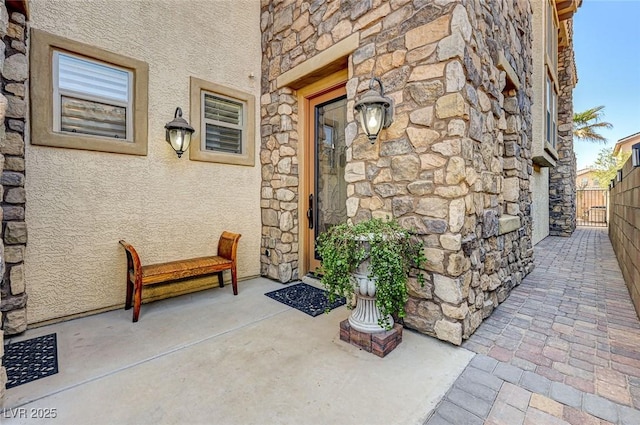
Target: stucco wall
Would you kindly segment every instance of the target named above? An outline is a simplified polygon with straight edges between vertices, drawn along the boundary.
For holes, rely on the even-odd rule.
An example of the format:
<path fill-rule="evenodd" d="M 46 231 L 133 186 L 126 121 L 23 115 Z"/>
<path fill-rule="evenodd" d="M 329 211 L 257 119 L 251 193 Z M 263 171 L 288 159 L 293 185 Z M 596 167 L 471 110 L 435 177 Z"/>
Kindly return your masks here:
<path fill-rule="evenodd" d="M 546 108 L 545 97 L 547 72 L 545 63 L 546 49 L 546 1 L 531 1 L 532 12 L 533 40 L 532 46 L 533 54 L 532 82 L 535 101 L 532 110 L 532 152 L 533 162 L 543 167 L 548 167 L 547 185 L 544 194 L 536 191 L 544 187 L 540 185 L 532 187 L 533 203 L 532 209 L 538 212 L 538 217 L 542 219 L 541 210 L 546 202 L 547 213 L 550 217 L 545 217 L 544 231 L 534 223 L 534 232 L 537 238 L 534 243 L 549 235 L 570 236 L 575 228 L 575 177 L 576 167 L 572 131 L 573 109 L 572 92 L 577 81 L 572 40 L 572 18 L 561 21 L 561 26 L 566 26 L 568 30 L 566 44 L 558 48 L 558 58 L 557 81 L 559 88 L 557 104 L 558 110 L 557 119 L 558 129 L 555 149 L 545 142 L 545 127 Z"/>
<path fill-rule="evenodd" d="M 37 322 L 122 305 L 125 294 L 125 255 L 117 240 L 125 239 L 137 248 L 144 264 L 213 254 L 220 232 L 227 230 L 243 234 L 239 247 L 239 275 L 241 279 L 259 274 L 260 225 L 260 168 L 191 161 L 186 154 L 180 160 L 165 141 L 164 125 L 172 119 L 176 106 L 182 107 L 185 117 L 189 117 L 189 77 L 193 76 L 247 92 L 259 98 L 259 80 L 249 75 L 260 76 L 260 4 L 253 0 L 233 1 L 191 1 L 187 9 L 183 3 L 165 0 L 124 2 L 94 0 L 89 2 L 36 0 L 31 2 L 31 27 L 145 61 L 149 64 L 148 156 L 137 156 L 27 145 L 27 217 L 29 240 L 25 257 L 29 324 Z"/>
<path fill-rule="evenodd" d="M 534 170 L 531 178 L 532 200 L 532 206 L 531 210 L 532 218 L 532 243 L 535 245 L 543 239 L 549 234 L 549 168 L 541 168 L 539 172 Z"/>
<path fill-rule="evenodd" d="M 532 59 L 533 63 L 532 72 L 532 83 L 536 101 L 534 103 L 531 111 L 532 121 L 532 154 L 543 166 L 546 161 L 550 165 L 555 165 L 556 157 L 549 154 L 545 149 L 545 135 L 546 99 L 545 95 L 546 89 L 546 80 L 547 72 L 545 62 L 547 37 L 545 28 L 546 14 L 546 0 L 540 0 L 531 2 L 533 35 L 532 44 Z"/>

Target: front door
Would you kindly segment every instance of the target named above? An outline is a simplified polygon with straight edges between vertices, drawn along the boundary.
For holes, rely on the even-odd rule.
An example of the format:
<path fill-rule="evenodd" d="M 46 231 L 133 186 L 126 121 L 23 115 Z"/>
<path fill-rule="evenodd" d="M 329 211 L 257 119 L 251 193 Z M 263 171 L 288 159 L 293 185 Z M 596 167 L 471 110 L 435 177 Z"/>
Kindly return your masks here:
<path fill-rule="evenodd" d="M 320 265 L 320 260 L 315 248 L 315 242 L 319 234 L 327 230 L 334 225 L 346 222 L 347 218 L 346 206 L 347 192 L 347 186 L 344 177 L 346 161 L 345 129 L 346 121 L 346 88 L 342 86 L 309 99 L 306 115 L 309 129 L 306 150 L 306 169 L 308 173 L 306 188 L 306 207 L 307 243 L 306 250 L 308 271 L 314 272 Z"/>

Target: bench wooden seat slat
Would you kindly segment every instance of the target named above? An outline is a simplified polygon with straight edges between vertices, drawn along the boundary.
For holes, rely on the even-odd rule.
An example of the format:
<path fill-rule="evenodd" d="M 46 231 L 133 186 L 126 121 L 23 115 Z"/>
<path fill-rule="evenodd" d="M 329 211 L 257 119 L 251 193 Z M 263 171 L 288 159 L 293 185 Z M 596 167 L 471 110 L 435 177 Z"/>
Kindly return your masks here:
<path fill-rule="evenodd" d="M 143 285 L 151 285 L 163 282 L 214 273 L 230 269 L 232 265 L 232 261 L 218 256 L 211 256 L 209 257 L 201 257 L 192 259 L 175 261 L 144 266 L 142 268 L 142 281 Z"/>
<path fill-rule="evenodd" d="M 224 287 L 222 275 L 223 270 L 230 270 L 234 295 L 238 294 L 237 287 L 236 257 L 238 241 L 241 235 L 224 231 L 221 236 L 218 245 L 218 255 L 166 262 L 142 266 L 138 255 L 134 247 L 123 240 L 119 243 L 124 246 L 127 257 L 127 296 L 124 309 L 131 309 L 133 300 L 133 322 L 138 321 L 142 295 L 142 287 L 176 281 L 182 279 L 218 273 L 219 286 Z"/>

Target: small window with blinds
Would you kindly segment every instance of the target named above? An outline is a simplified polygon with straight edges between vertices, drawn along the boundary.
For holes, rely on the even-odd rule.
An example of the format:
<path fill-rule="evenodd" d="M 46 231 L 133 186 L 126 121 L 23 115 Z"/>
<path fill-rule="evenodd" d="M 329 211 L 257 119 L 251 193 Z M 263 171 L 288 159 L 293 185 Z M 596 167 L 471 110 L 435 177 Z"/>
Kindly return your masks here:
<path fill-rule="evenodd" d="M 232 154 L 243 154 L 243 146 L 244 126 L 245 122 L 244 115 L 245 105 L 241 102 L 233 100 L 217 95 L 205 92 L 202 92 L 202 133 L 204 136 L 202 142 L 204 150 Z"/>
<path fill-rule="evenodd" d="M 110 51 L 35 29 L 31 29 L 30 80 L 31 145 L 135 155 L 147 155 L 148 123 L 148 63 Z"/>
<path fill-rule="evenodd" d="M 255 111 L 255 96 L 244 91 L 200 79 L 195 77 L 190 77 L 190 121 L 196 131 L 192 136 L 189 152 L 190 160 L 249 166 L 255 166 L 255 128 L 256 124 Z"/>
<path fill-rule="evenodd" d="M 73 55 L 56 51 L 53 56 L 54 82 L 54 131 L 83 134 L 130 141 L 132 132 L 131 118 L 132 104 L 132 96 L 131 92 L 133 73 L 124 69 Z"/>

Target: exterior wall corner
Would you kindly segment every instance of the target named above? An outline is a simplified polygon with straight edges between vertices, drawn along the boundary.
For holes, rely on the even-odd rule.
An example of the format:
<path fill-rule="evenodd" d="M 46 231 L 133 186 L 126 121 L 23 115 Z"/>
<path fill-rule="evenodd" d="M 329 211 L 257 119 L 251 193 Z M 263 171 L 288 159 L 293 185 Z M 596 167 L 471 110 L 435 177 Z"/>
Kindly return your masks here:
<path fill-rule="evenodd" d="M 349 78 L 347 84 L 348 113 L 346 167 L 348 218 L 355 222 L 372 217 L 394 217 L 405 227 L 413 228 L 425 242 L 428 280 L 424 288 L 411 281 L 404 325 L 454 344 L 463 342 L 533 267 L 531 204 L 531 71 L 531 10 L 529 2 L 450 3 L 444 6 L 398 2 L 345 2 L 307 4 L 300 0 L 281 4 L 263 3 L 262 148 L 262 275 L 284 282 L 300 276 L 300 252 L 297 237 L 299 226 L 304 225 L 302 211 L 299 196 L 300 167 L 286 166 L 299 152 L 305 136 L 299 132 L 300 106 L 289 89 L 278 88 L 277 77 L 350 35 L 359 32 L 359 45 L 348 58 Z M 372 75 L 381 78 L 387 95 L 394 100 L 395 115 L 393 123 L 372 146 L 356 125 L 352 110 L 354 101 L 367 90 Z M 501 216 L 513 216 L 513 227 L 500 234 Z M 518 34 L 516 43 L 509 34 Z"/>
<path fill-rule="evenodd" d="M 576 159 L 574 151 L 573 134 L 573 89 L 576 83 L 575 70 L 575 62 L 573 46 L 573 32 L 572 17 L 566 21 L 568 38 L 566 45 L 560 48 L 558 54 L 558 76 L 560 84 L 560 92 L 558 98 L 558 159 L 555 167 L 549 169 L 549 234 L 556 236 L 570 236 L 574 231 L 576 227 Z"/>

